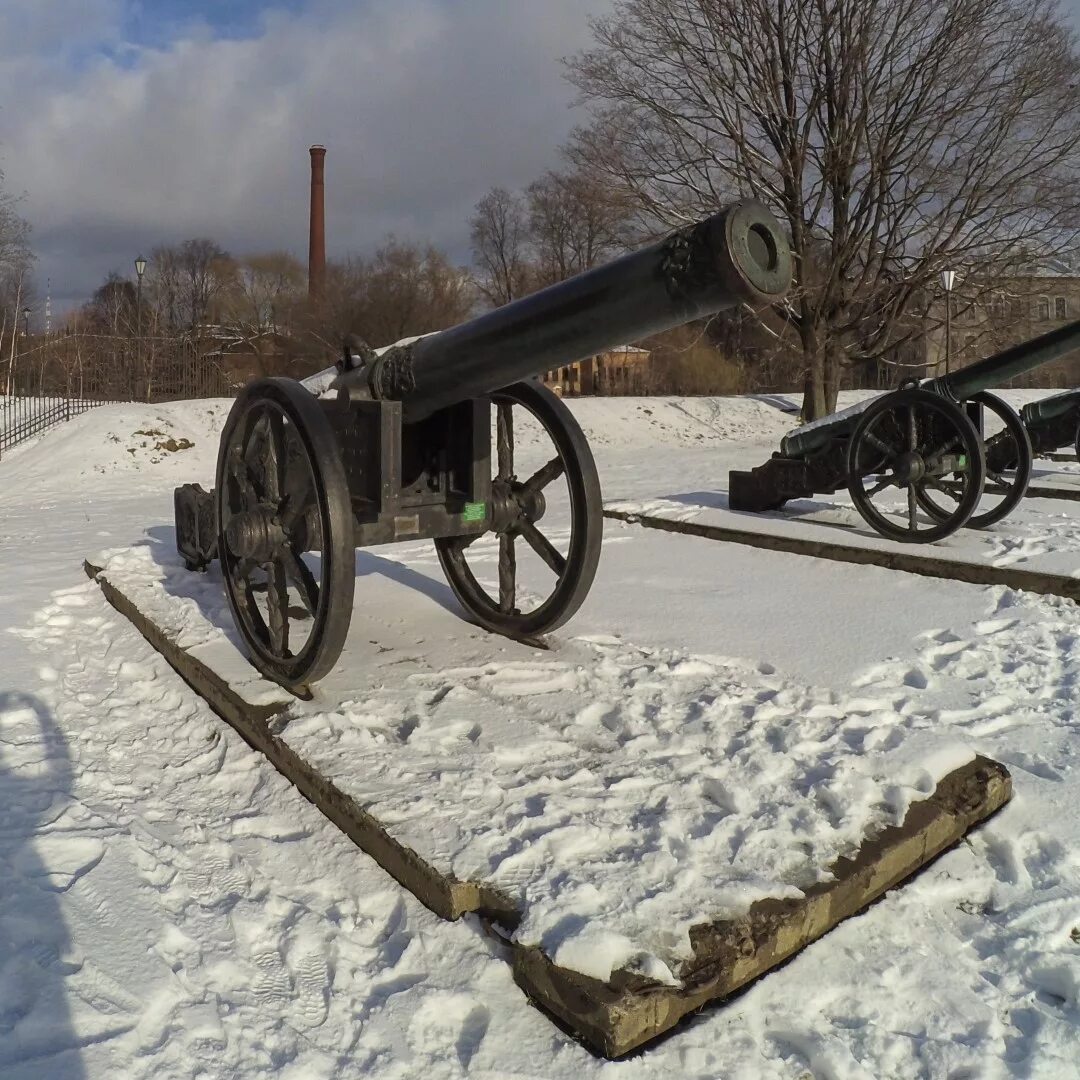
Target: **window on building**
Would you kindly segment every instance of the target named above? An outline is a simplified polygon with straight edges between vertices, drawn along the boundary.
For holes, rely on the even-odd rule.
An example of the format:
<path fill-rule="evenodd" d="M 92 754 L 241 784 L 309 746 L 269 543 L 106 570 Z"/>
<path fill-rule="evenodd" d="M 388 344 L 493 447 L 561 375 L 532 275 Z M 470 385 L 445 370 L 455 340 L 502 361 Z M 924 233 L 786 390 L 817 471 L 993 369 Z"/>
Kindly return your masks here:
<path fill-rule="evenodd" d="M 1043 321 L 1049 320 L 1050 316 L 1050 305 L 1049 298 L 1044 296 L 1038 298 L 1038 318 Z"/>
<path fill-rule="evenodd" d="M 1066 298 L 1061 296 L 1055 297 L 1055 319 L 1060 320 L 1065 320 L 1067 317 L 1067 307 Z"/>

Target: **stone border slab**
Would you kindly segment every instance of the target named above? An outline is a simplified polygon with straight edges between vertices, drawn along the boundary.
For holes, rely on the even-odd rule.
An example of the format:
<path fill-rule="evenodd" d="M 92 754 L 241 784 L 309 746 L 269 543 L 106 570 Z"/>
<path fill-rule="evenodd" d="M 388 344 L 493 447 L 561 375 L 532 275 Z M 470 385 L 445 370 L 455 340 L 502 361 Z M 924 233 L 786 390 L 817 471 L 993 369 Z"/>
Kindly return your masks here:
<path fill-rule="evenodd" d="M 867 839 L 851 858 L 841 858 L 830 866 L 831 879 L 807 889 L 799 900 L 760 900 L 742 918 L 701 923 L 691 930 L 693 957 L 679 972 L 683 985 L 675 988 L 620 970 L 605 983 L 556 965 L 539 949 L 510 942 L 514 978 L 529 998 L 560 1021 L 593 1052 L 608 1058 L 619 1058 L 669 1031 L 689 1013 L 720 1001 L 789 958 L 868 905 L 959 841 L 969 829 L 1001 808 L 1011 796 L 1011 777 L 1001 764 L 979 757 L 944 777 L 930 798 L 912 804 L 903 822 Z M 221 718 L 267 758 L 317 808 L 433 912 L 450 920 L 472 911 L 502 929 L 513 930 L 521 917 L 513 903 L 496 889 L 481 882 L 463 882 L 445 874 L 393 839 L 378 821 L 275 736 L 275 721 L 289 704 L 254 705 L 236 693 L 222 677 L 181 647 L 105 577 L 100 568 L 86 561 L 83 567 L 105 596 Z"/>
<path fill-rule="evenodd" d="M 1038 498 L 1055 500 L 1080 501 L 1080 487 L 1074 488 L 1054 487 L 1032 483 L 1025 492 L 1025 498 Z"/>
<path fill-rule="evenodd" d="M 453 920 L 468 912 L 481 912 L 503 921 L 516 913 L 507 899 L 480 883 L 464 882 L 438 871 L 409 848 L 397 843 L 369 813 L 307 763 L 274 734 L 274 720 L 288 709 L 288 704 L 255 705 L 245 700 L 221 676 L 180 647 L 102 574 L 101 569 L 85 561 L 84 570 L 100 586 L 107 601 L 129 621 L 197 694 L 253 747 L 266 755 L 270 761 L 307 799 L 427 907 L 444 919 Z"/>
<path fill-rule="evenodd" d="M 812 536 L 794 536 L 734 527 L 675 520 L 645 513 L 637 513 L 605 508 L 603 517 L 649 528 L 827 560 L 882 567 L 887 569 L 980 585 L 998 585 L 1039 594 L 1060 596 L 1080 603 L 1080 578 L 1014 567 L 966 562 L 919 554 L 904 550 L 889 550 L 852 545 Z"/>

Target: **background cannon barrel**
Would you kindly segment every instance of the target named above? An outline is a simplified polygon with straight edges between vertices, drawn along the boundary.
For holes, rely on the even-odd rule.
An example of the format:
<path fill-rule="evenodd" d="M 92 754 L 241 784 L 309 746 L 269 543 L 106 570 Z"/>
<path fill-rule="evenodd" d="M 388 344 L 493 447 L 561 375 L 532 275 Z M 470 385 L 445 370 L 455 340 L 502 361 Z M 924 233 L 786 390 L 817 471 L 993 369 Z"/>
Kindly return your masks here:
<path fill-rule="evenodd" d="M 924 387 L 960 401 L 1058 359 L 1080 348 L 1080 319 L 1030 340 L 1015 345 L 944 376 L 925 382 Z"/>
<path fill-rule="evenodd" d="M 337 380 L 340 387 L 366 381 L 374 399 L 402 400 L 404 418 L 414 422 L 463 399 L 483 396 L 512 384 L 746 302 L 764 303 L 781 298 L 791 284 L 790 246 L 774 217 L 762 204 L 748 199 L 643 250 L 509 304 L 459 326 L 383 352 L 374 362 Z"/>
<path fill-rule="evenodd" d="M 1033 339 L 1017 344 L 951 373 L 922 383 L 922 387 L 957 401 L 964 401 L 979 393 L 1062 357 L 1080 348 L 1080 320 L 1065 325 Z M 839 412 L 804 425 L 788 433 L 781 441 L 781 452 L 784 457 L 800 458 L 822 449 L 835 439 L 845 437 L 853 431 L 869 402 L 864 401 Z"/>

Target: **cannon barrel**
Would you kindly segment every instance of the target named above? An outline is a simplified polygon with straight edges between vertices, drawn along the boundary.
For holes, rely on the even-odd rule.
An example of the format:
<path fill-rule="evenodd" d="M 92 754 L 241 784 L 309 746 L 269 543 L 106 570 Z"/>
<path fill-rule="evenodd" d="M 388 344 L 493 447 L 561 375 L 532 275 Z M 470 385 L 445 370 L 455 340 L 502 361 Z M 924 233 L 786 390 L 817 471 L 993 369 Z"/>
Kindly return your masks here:
<path fill-rule="evenodd" d="M 774 216 L 758 201 L 744 200 L 656 244 L 514 302 L 453 328 L 386 350 L 362 368 L 339 376 L 335 387 L 366 389 L 374 399 L 401 400 L 405 420 L 416 421 L 456 402 L 488 394 L 512 384 L 746 302 L 760 304 L 780 299 L 791 285 L 790 247 Z"/>
<path fill-rule="evenodd" d="M 961 402 L 977 393 L 1060 358 L 1080 348 L 1080 319 L 1035 338 L 1009 347 L 999 352 L 944 376 L 925 381 L 922 387 Z M 781 452 L 784 457 L 801 458 L 828 445 L 833 439 L 849 435 L 854 429 L 862 412 L 870 402 L 862 402 L 854 406 L 803 426 L 787 434 L 781 441 Z"/>
<path fill-rule="evenodd" d="M 993 388 L 1003 382 L 1058 359 L 1080 348 L 1080 319 L 1064 325 L 1037 337 L 1010 347 L 949 374 L 923 383 L 924 387 L 961 401 L 979 392 Z"/>

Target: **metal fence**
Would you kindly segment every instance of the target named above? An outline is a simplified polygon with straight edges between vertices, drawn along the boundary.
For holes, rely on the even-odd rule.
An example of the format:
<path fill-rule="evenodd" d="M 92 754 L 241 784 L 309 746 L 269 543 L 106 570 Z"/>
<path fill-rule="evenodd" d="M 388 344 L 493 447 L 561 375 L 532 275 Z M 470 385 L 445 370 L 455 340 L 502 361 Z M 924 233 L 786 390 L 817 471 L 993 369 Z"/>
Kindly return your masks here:
<path fill-rule="evenodd" d="M 0 454 L 49 428 L 93 408 L 110 403 L 139 401 L 152 403 L 195 398 L 232 396 L 234 391 L 218 356 L 204 356 L 202 343 L 188 339 L 152 339 L 136 343 L 133 339 L 91 335 L 68 335 L 24 339 L 15 356 L 0 360 Z"/>

